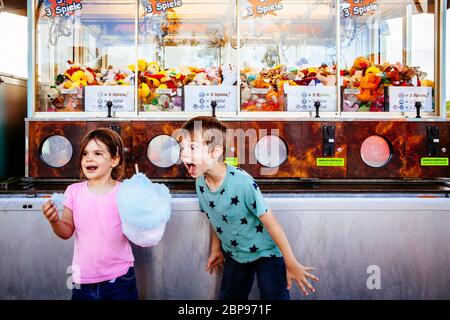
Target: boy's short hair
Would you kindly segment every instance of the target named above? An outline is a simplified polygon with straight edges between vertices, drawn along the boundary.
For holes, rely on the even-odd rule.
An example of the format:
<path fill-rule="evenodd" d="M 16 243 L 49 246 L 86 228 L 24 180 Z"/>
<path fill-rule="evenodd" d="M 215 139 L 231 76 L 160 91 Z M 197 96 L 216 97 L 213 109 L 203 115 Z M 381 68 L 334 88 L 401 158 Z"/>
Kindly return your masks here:
<path fill-rule="evenodd" d="M 194 133 L 196 129 L 201 128 L 202 142 L 207 145 L 210 152 L 214 147 L 218 146 L 222 146 L 223 154 L 225 156 L 226 140 L 226 135 L 227 127 L 219 121 L 215 117 L 211 116 L 199 116 L 191 119 L 184 123 L 178 136 L 178 142 L 181 142 L 186 133 L 188 133 L 192 141 L 194 137 Z"/>

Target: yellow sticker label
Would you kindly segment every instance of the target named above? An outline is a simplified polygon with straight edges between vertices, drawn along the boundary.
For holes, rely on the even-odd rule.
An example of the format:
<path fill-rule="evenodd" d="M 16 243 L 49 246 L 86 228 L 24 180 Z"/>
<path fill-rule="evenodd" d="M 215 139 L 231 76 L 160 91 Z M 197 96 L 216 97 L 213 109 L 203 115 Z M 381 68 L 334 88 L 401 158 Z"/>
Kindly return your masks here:
<path fill-rule="evenodd" d="M 320 167 L 341 167 L 345 166 L 345 159 L 343 158 L 316 158 L 316 165 Z"/>
<path fill-rule="evenodd" d="M 421 166 L 449 166 L 449 158 L 439 157 L 432 157 L 430 158 L 422 158 L 421 161 Z"/>
<path fill-rule="evenodd" d="M 229 165 L 237 167 L 238 165 L 238 158 L 236 157 L 227 157 L 224 162 L 225 163 Z"/>

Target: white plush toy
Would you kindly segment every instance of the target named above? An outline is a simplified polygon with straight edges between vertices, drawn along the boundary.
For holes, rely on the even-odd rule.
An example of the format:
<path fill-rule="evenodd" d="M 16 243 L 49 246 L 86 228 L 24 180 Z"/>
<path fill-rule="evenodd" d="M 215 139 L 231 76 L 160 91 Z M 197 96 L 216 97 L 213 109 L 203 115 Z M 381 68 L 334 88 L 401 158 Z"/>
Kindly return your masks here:
<path fill-rule="evenodd" d="M 237 70 L 235 66 L 230 64 L 226 64 L 221 66 L 221 71 L 223 79 L 222 81 L 222 85 L 234 85 L 237 81 Z"/>

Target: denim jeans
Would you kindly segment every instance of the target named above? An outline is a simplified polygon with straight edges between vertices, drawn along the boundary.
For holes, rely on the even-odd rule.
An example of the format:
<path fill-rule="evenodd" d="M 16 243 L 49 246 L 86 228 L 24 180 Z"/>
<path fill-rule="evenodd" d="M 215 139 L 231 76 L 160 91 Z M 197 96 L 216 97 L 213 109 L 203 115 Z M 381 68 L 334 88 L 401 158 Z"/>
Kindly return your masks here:
<path fill-rule="evenodd" d="M 72 300 L 138 300 L 138 294 L 134 269 L 131 266 L 126 274 L 116 278 L 114 282 L 107 281 L 91 284 L 84 284 L 78 285 L 79 289 L 74 288 L 72 291 Z"/>
<path fill-rule="evenodd" d="M 255 261 L 247 263 L 240 263 L 236 261 L 229 256 L 225 254 L 225 261 L 221 285 L 220 296 L 220 300 L 248 300 L 248 296 L 252 288 L 255 274 L 256 274 L 258 287 L 260 292 L 260 300 L 290 300 L 289 290 L 287 290 L 286 267 L 283 257 L 260 258 Z"/>

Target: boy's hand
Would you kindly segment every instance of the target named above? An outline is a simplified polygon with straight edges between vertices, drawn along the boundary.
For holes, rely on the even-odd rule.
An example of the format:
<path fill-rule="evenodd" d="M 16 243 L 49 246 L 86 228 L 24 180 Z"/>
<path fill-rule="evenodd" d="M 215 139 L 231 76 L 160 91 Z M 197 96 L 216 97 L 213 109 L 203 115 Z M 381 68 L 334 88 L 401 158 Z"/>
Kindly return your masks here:
<path fill-rule="evenodd" d="M 43 213 L 47 220 L 51 223 L 55 223 L 59 221 L 59 215 L 58 210 L 51 200 L 49 200 L 43 205 L 42 209 Z"/>
<path fill-rule="evenodd" d="M 312 267 L 306 267 L 297 262 L 289 266 L 287 264 L 287 275 L 288 291 L 292 285 L 292 280 L 294 280 L 297 284 L 301 290 L 306 296 L 309 295 L 307 290 L 308 288 L 311 292 L 315 292 L 314 287 L 308 282 L 307 277 L 315 281 L 319 281 L 319 279 L 315 276 L 308 272 L 315 269 Z"/>
<path fill-rule="evenodd" d="M 224 261 L 225 261 L 223 254 L 221 250 L 217 251 L 214 251 L 210 253 L 205 270 L 206 271 L 210 273 L 210 274 L 214 272 L 217 274 L 222 270 Z"/>

